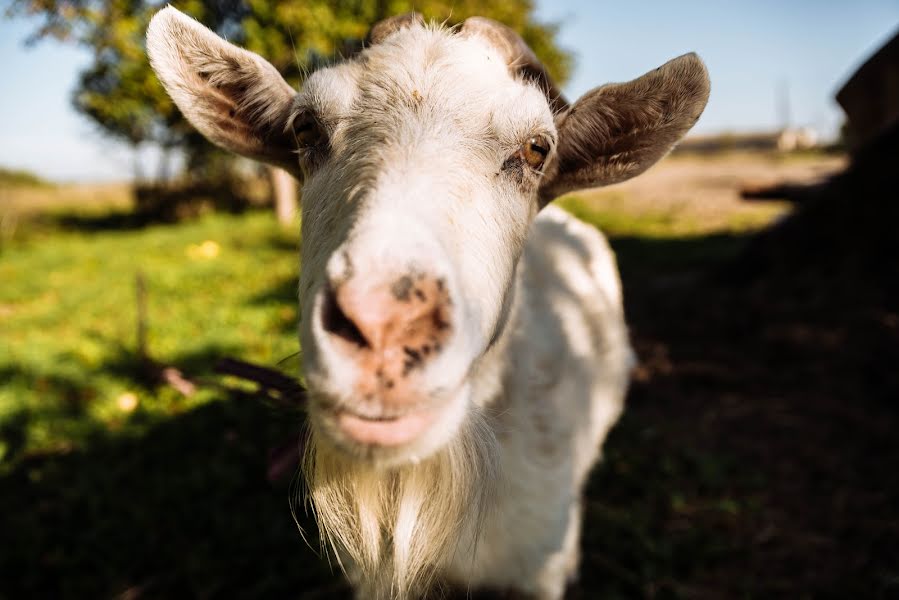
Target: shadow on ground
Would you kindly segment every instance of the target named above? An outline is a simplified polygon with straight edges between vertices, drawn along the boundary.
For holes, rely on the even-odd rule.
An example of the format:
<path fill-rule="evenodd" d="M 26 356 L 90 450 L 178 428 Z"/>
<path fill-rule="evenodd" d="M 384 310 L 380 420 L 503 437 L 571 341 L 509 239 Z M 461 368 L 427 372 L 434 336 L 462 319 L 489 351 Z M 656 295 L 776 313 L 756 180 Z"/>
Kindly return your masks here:
<path fill-rule="evenodd" d="M 327 592 L 328 597 L 339 597 L 340 584 L 302 539 L 289 513 L 289 482 L 271 486 L 266 480 L 266 448 L 298 428 L 299 416 L 280 418 L 253 399 L 237 397 L 206 405 L 157 425 L 140 438 L 100 438 L 84 451 L 27 457 L 0 479 L 0 527 L 4 532 L 0 563 L 4 565 L 3 596 L 13 598 L 94 598 L 118 596 L 130 598 L 212 597 L 306 597 L 306 591 Z M 310 543 L 317 547 L 314 529 L 302 513 L 300 523 L 311 536 Z"/>
<path fill-rule="evenodd" d="M 606 444 L 606 463 L 591 479 L 581 584 L 574 597 L 762 597 L 886 598 L 899 596 L 899 447 L 895 433 L 899 428 L 899 319 L 895 285 L 877 264 L 888 254 L 843 251 L 834 261 L 822 250 L 790 257 L 781 245 L 781 268 L 755 267 L 740 238 L 716 237 L 688 241 L 643 243 L 635 239 L 613 240 L 622 265 L 627 310 L 640 363 L 625 416 Z"/>

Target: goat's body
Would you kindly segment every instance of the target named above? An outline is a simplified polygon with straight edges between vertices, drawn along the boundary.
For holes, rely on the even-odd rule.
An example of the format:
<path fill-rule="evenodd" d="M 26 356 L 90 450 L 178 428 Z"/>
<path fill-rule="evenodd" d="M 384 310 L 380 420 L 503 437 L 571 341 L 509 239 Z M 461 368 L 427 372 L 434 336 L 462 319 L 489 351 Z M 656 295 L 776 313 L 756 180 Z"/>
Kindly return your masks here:
<path fill-rule="evenodd" d="M 600 232 L 554 207 L 547 207 L 535 221 L 517 270 L 506 328 L 472 373 L 473 403 L 480 408 L 447 447 L 423 461 L 381 472 L 360 466 L 322 448 L 313 448 L 315 468 L 308 473 L 315 505 L 323 515 L 342 515 L 324 525 L 329 537 L 357 548 L 368 548 L 366 565 L 354 564 L 352 558 L 338 548 L 360 600 L 421 596 L 434 579 L 456 588 L 511 590 L 542 600 L 558 599 L 577 573 L 582 493 L 587 475 L 599 457 L 603 441 L 622 410 L 633 358 L 623 314 L 621 291 L 614 255 Z M 314 490 L 330 490 L 325 496 Z"/>
<path fill-rule="evenodd" d="M 576 575 L 581 514 L 581 496 L 586 477 L 599 456 L 603 440 L 621 412 L 633 361 L 623 314 L 620 284 L 614 256 L 603 236 L 597 230 L 550 206 L 536 219 L 519 268 L 518 292 L 508 330 L 489 373 L 484 370 L 481 379 L 488 395 L 485 404 L 498 441 L 500 477 L 495 502 L 475 540 L 464 540 L 448 566 L 450 577 L 471 586 L 510 588 L 542 598 L 560 598 L 566 582 Z M 475 542 L 476 555 L 466 550 L 465 544 Z M 491 375 L 499 387 L 490 390 Z"/>
<path fill-rule="evenodd" d="M 464 588 L 513 589 L 540 599 L 561 598 L 566 582 L 576 576 L 581 515 L 581 496 L 587 474 L 598 458 L 604 438 L 620 414 L 633 360 L 623 316 L 620 285 L 614 256 L 602 235 L 595 229 L 550 206 L 536 219 L 522 259 L 508 327 L 475 376 L 475 393 L 497 438 L 498 482 L 472 482 L 495 490 L 487 514 L 479 517 L 474 509 L 467 514 L 469 521 L 460 527 L 461 537 L 438 568 L 437 576 Z"/>

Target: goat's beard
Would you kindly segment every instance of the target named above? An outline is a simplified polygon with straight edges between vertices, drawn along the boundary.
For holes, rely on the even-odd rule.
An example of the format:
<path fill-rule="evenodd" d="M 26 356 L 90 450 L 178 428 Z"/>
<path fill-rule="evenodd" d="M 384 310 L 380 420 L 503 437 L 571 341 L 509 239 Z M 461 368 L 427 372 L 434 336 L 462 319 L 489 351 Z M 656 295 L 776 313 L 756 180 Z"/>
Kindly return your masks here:
<path fill-rule="evenodd" d="M 477 540 L 477 535 L 494 502 L 498 477 L 498 443 L 485 415 L 474 409 L 449 443 L 424 461 L 388 468 L 378 468 L 324 444 L 316 444 L 313 434 L 307 447 L 304 468 L 309 498 L 319 526 L 323 550 L 330 549 L 362 597 L 376 599 L 420 597 L 440 582 L 437 577 L 440 566 L 449 563 L 455 555 L 475 557 Z"/>

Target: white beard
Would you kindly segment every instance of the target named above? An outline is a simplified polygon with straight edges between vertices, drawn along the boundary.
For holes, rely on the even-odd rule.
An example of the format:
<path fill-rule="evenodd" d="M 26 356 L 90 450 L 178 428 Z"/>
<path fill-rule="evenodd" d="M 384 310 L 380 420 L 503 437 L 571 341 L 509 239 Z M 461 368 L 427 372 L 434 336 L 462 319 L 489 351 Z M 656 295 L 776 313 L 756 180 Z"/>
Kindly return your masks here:
<path fill-rule="evenodd" d="M 455 553 L 474 558 L 478 532 L 495 502 L 499 477 L 499 454 L 498 443 L 485 415 L 479 410 L 471 410 L 459 431 L 448 445 L 423 461 L 390 468 L 378 468 L 322 444 L 316 444 L 313 435 L 308 445 L 303 467 L 308 487 L 308 497 L 319 526 L 323 549 L 330 550 L 356 587 L 358 596 L 375 600 L 394 598 L 401 600 L 418 596 L 439 582 L 436 578 L 441 566 L 452 560 Z"/>

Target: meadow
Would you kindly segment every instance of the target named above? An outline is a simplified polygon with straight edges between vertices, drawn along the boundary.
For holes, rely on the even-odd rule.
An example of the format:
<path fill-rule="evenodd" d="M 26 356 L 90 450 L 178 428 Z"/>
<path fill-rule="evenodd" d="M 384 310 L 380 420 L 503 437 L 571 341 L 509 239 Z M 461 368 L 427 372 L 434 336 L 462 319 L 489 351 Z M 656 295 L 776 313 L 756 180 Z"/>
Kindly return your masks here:
<path fill-rule="evenodd" d="M 299 268 L 299 224 L 285 231 L 268 211 L 209 215 L 181 224 L 141 224 L 129 218 L 123 191 L 107 202 L 28 202 L 29 195 L 67 199 L 66 187 L 52 190 L 11 183 L 0 191 L 0 414 L 0 583 L 0 598 L 346 597 L 346 587 L 318 552 L 314 526 L 299 504 L 296 524 L 290 510 L 299 486 L 295 477 L 266 477 L 272 458 L 290 448 L 302 427 L 302 408 L 261 402 L 240 382 L 214 374 L 215 362 L 229 355 L 300 376 L 296 291 Z M 839 159 L 816 157 L 786 160 L 737 156 L 716 160 L 714 174 L 698 158 L 674 157 L 632 184 L 566 197 L 560 205 L 608 233 L 619 258 L 636 347 L 641 358 L 627 413 L 606 444 L 605 459 L 590 483 L 581 578 L 570 597 L 764 597 L 825 588 L 838 595 L 875 589 L 836 563 L 839 556 L 867 551 L 875 538 L 833 535 L 815 511 L 795 517 L 815 491 L 814 482 L 767 458 L 791 449 L 790 427 L 825 427 L 807 412 L 806 389 L 770 361 L 819 372 L 824 333 L 801 333 L 807 306 L 800 297 L 768 318 L 752 312 L 767 301 L 715 283 L 757 231 L 782 217 L 789 209 L 781 203 L 747 204 L 736 199 L 739 183 L 761 175 L 807 179 L 840 165 Z M 883 424 L 840 459 L 829 455 L 816 463 L 842 491 L 861 484 L 850 470 L 852 457 L 887 439 Z M 147 364 L 174 366 L 198 385 L 189 395 L 159 380 Z M 881 590 L 898 572 L 878 563 L 863 570 Z M 145 343 L 138 342 L 138 278 L 143 288 Z M 880 505 L 888 496 L 865 500 L 851 495 L 842 500 L 855 508 Z M 851 373 L 838 373 L 843 386 L 860 385 Z M 795 499 L 779 497 L 792 481 Z"/>

